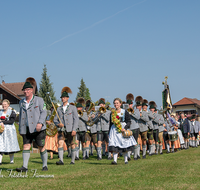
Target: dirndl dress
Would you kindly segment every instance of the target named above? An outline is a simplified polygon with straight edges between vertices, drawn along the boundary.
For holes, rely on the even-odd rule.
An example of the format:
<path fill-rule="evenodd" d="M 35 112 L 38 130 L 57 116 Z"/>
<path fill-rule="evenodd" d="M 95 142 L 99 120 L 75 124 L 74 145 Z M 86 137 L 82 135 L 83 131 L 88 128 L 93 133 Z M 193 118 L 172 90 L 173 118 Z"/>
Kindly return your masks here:
<path fill-rule="evenodd" d="M 134 147 L 137 143 L 134 138 L 133 136 L 127 137 L 129 138 L 124 138 L 121 133 L 118 132 L 116 126 L 113 124 L 111 127 L 109 135 L 109 152 L 118 152 L 120 153 L 129 151 L 133 151 L 134 149 Z M 123 129 L 126 125 L 125 118 L 125 110 L 123 109 L 121 109 L 121 112 L 117 114 L 120 118 L 122 127 Z"/>
<path fill-rule="evenodd" d="M 4 124 L 4 129 L 3 133 L 0 134 L 0 153 L 3 154 L 12 154 L 20 151 L 20 150 L 17 137 L 16 129 L 14 123 L 12 124 Z M 3 113 L 3 111 L 0 111 L 0 116 L 5 116 L 7 120 L 8 121 L 12 113 L 12 110 L 10 109 L 8 109 L 6 114 Z"/>

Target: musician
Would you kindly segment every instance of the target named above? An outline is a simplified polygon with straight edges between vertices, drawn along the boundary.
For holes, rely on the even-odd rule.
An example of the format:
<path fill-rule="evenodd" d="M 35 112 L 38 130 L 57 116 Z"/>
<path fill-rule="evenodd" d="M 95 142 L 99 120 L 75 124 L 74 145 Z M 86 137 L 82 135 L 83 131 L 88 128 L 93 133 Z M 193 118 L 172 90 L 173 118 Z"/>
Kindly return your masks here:
<path fill-rule="evenodd" d="M 43 163 L 43 166 L 42 171 L 46 171 L 48 170 L 47 165 L 47 157 L 48 159 L 47 151 L 44 146 L 45 145 L 46 129 L 46 123 L 45 121 L 47 113 L 46 112 L 46 106 L 43 99 L 39 97 L 33 95 L 34 89 L 36 92 L 36 84 L 35 79 L 30 77 L 31 78 L 27 78 L 22 90 L 25 96 L 25 98 L 20 101 L 19 104 L 20 109 L 19 118 L 19 132 L 22 137 L 23 137 L 23 165 L 21 168 L 17 168 L 15 169 L 19 172 L 24 172 L 28 171 L 28 163 L 30 156 L 30 150 L 32 142 L 34 139 L 40 151 L 41 158 Z"/>
<path fill-rule="evenodd" d="M 160 152 L 159 153 L 162 154 L 163 154 L 162 151 L 163 146 L 162 148 L 163 138 L 163 132 L 165 129 L 165 127 L 163 126 L 165 122 L 164 119 L 163 115 L 157 113 L 157 108 L 155 108 L 155 113 L 158 114 L 159 124 L 158 122 L 159 132 L 159 136 L 158 134 L 159 138 L 158 136 L 159 140 L 159 148 Z M 158 150 L 157 148 L 156 153 L 157 154 L 158 154 Z"/>
<path fill-rule="evenodd" d="M 91 125 L 93 126 L 87 126 L 86 141 L 86 151 L 87 153 L 86 158 L 89 158 L 89 145 L 91 149 L 91 155 L 93 155 L 93 152 L 94 148 L 97 148 L 97 129 L 96 124 Z M 95 108 L 93 107 L 91 107 L 91 110 L 87 110 L 90 108 L 91 104 L 91 100 L 87 100 L 86 103 L 86 112 L 88 113 L 88 117 L 92 117 L 92 114 L 94 117 L 94 114 L 93 114 L 95 110 Z"/>
<path fill-rule="evenodd" d="M 105 108 L 106 110 L 106 112 L 102 114 L 99 113 L 99 117 L 97 123 L 97 148 L 98 160 L 101 160 L 102 159 L 102 155 L 101 150 L 102 143 L 104 140 L 107 147 L 108 143 L 108 135 L 109 131 L 110 117 L 111 112 L 109 109 L 108 111 L 105 107 L 105 100 L 104 98 L 100 98 L 98 104 L 100 107 Z"/>
<path fill-rule="evenodd" d="M 148 101 L 145 99 L 144 98 L 142 105 L 142 110 L 146 112 L 147 112 L 149 119 L 149 121 L 147 123 L 148 128 L 147 135 L 149 147 L 149 156 L 152 156 L 153 154 L 153 147 L 155 151 L 155 148 L 153 146 L 153 126 L 152 122 L 153 116 L 152 112 L 147 110 L 148 106 Z"/>
<path fill-rule="evenodd" d="M 59 107 L 57 109 L 58 117 L 57 114 L 56 114 L 53 121 L 55 122 L 53 123 L 57 126 L 58 132 L 58 152 L 60 160 L 55 163 L 58 165 L 64 165 L 63 160 L 63 151 L 64 153 L 63 146 L 65 138 L 67 139 L 67 143 L 69 146 L 70 144 L 72 149 L 71 152 L 71 163 L 69 164 L 74 164 L 75 162 L 76 146 L 75 148 L 76 132 L 77 127 L 78 129 L 78 124 L 79 120 L 77 111 L 76 107 L 70 104 L 69 105 L 68 99 L 69 101 L 69 94 L 72 93 L 71 89 L 68 87 L 64 87 L 61 92 L 61 100 L 63 104 Z"/>
<path fill-rule="evenodd" d="M 135 100 L 136 104 L 136 108 L 139 110 L 140 114 L 140 118 L 138 122 L 140 129 L 140 131 L 139 136 L 140 136 L 142 141 L 143 159 L 146 159 L 146 146 L 148 126 L 147 123 L 149 120 L 148 114 L 147 112 L 142 110 L 142 108 L 143 98 L 141 96 L 137 96 Z M 138 147 L 138 158 L 140 158 L 140 144 Z"/>
<path fill-rule="evenodd" d="M 122 134 L 125 130 L 130 129 L 131 120 L 130 119 L 129 113 L 125 110 L 121 108 L 122 101 L 118 98 L 115 98 L 113 102 L 115 109 L 113 109 L 110 120 L 110 124 L 109 141 L 109 151 L 114 153 L 113 154 L 114 161 L 110 164 L 117 165 L 118 152 L 119 153 L 123 151 L 125 164 L 128 164 L 128 151 L 133 151 L 133 147 L 137 144 L 133 136 L 131 136 L 128 138 L 124 138 Z"/>
<path fill-rule="evenodd" d="M 155 110 L 157 106 L 155 102 L 154 101 L 150 101 L 149 104 L 150 108 L 149 108 L 153 115 L 153 119 L 151 120 L 153 125 L 153 135 L 155 143 L 156 149 L 156 153 L 158 152 L 159 146 L 158 142 L 159 138 L 159 129 L 158 125 L 159 123 L 159 119 L 158 115 L 155 111 Z"/>
<path fill-rule="evenodd" d="M 168 117 L 166 115 L 166 119 L 163 125 L 164 127 L 163 136 L 164 140 L 166 143 L 167 150 L 167 154 L 170 153 L 170 149 L 169 140 L 168 132 L 170 131 L 170 122 Z"/>
<path fill-rule="evenodd" d="M 86 122 L 88 121 L 88 117 L 86 112 L 84 111 L 83 110 L 83 105 L 85 102 L 84 98 L 78 98 L 77 101 L 76 108 L 77 106 L 79 120 L 76 135 L 77 150 L 76 159 L 79 159 L 79 142 L 83 143 L 82 144 L 83 156 L 83 160 L 87 159 L 86 158 L 86 147 L 85 138 L 87 130 L 87 127 Z"/>
<path fill-rule="evenodd" d="M 194 113 L 191 118 L 191 131 L 192 143 L 192 147 L 196 147 L 197 148 L 198 147 L 197 142 L 197 136 L 200 135 L 200 124 L 197 120 L 196 122 L 196 116 Z"/>
<path fill-rule="evenodd" d="M 183 112 L 181 112 L 179 121 L 180 123 L 180 129 L 182 132 L 184 138 L 185 144 L 185 150 L 188 149 L 189 149 L 189 141 L 190 129 L 190 125 L 188 120 L 185 116 Z"/>
<path fill-rule="evenodd" d="M 138 109 L 133 109 L 133 102 L 134 98 L 133 94 L 129 93 L 130 94 L 127 94 L 126 98 L 126 102 L 129 106 L 129 109 L 127 110 L 129 113 L 131 121 L 130 130 L 132 131 L 134 139 L 135 139 L 137 143 L 134 147 L 134 160 L 137 160 L 138 152 L 138 144 L 139 128 L 138 121 L 140 118 L 140 113 Z M 129 151 L 128 154 L 128 161 L 132 159 L 130 157 L 131 155 L 131 151 Z"/>

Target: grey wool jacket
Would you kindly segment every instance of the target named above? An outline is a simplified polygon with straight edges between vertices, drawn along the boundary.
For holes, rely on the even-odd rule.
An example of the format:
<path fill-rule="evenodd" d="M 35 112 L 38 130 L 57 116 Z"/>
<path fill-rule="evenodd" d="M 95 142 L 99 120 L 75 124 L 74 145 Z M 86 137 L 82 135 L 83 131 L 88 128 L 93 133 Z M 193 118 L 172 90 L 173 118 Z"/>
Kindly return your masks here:
<path fill-rule="evenodd" d="M 148 130 L 147 122 L 149 121 L 148 113 L 145 111 L 140 112 L 142 113 L 142 115 L 139 120 L 138 123 L 140 128 L 140 132 L 144 132 Z"/>
<path fill-rule="evenodd" d="M 29 104 L 29 106 L 27 110 L 26 107 L 25 99 L 22 99 L 19 103 L 20 110 L 19 117 L 19 133 L 22 134 L 26 134 L 27 132 L 27 127 L 29 128 L 29 132 L 32 133 L 38 132 L 36 131 L 36 127 L 38 123 L 42 124 L 42 126 L 41 131 L 46 129 L 46 117 L 47 113 L 46 110 L 46 106 L 43 99 L 40 97 L 34 96 L 33 94 L 33 97 Z"/>
<path fill-rule="evenodd" d="M 66 130 L 68 132 L 76 131 L 78 127 L 79 119 L 77 111 L 77 108 L 75 106 L 71 105 L 69 105 L 67 109 L 66 109 L 64 113 L 63 106 L 61 106 L 57 108 L 57 112 L 59 116 L 61 121 L 64 126 L 63 128 L 59 128 L 58 125 L 60 122 L 57 116 L 57 114 L 55 115 L 54 120 L 53 119 L 55 125 L 58 127 L 58 131 L 61 131 Z"/>
<path fill-rule="evenodd" d="M 79 117 L 78 128 L 77 127 L 77 132 L 80 132 L 78 131 L 83 132 L 83 131 L 86 132 L 87 131 L 87 127 L 86 122 L 88 121 L 88 117 L 86 112 L 83 112 L 83 113 L 82 117 Z"/>

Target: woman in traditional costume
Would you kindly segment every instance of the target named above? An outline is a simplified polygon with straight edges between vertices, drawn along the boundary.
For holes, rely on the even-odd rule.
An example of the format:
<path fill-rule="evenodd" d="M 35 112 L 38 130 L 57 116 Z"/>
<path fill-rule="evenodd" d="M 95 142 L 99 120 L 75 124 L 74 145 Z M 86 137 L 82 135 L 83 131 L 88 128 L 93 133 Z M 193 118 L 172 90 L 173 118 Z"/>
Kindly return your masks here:
<path fill-rule="evenodd" d="M 112 163 L 113 165 L 117 165 L 118 152 L 119 153 L 123 153 L 124 157 L 125 164 L 128 164 L 128 151 L 133 151 L 134 149 L 134 145 L 138 144 L 137 143 L 132 135 L 129 137 L 123 137 L 123 135 L 124 131 L 130 128 L 130 126 L 131 122 L 129 113 L 125 110 L 121 108 L 122 103 L 121 99 L 117 98 L 115 98 L 113 102 L 115 107 L 115 109 L 112 109 L 111 115 L 109 137 L 109 151 L 113 153 L 113 156 L 114 160 Z"/>
<path fill-rule="evenodd" d="M 10 163 L 13 164 L 14 162 L 14 153 L 19 152 L 20 150 L 17 137 L 16 129 L 14 124 L 16 116 L 15 112 L 9 108 L 10 104 L 9 100 L 5 99 L 4 99 L 2 103 L 3 110 L 0 111 L 0 119 L 1 119 L 0 123 L 1 127 L 5 130 L 0 134 L 0 165 L 2 164 L 2 160 L 3 154 L 9 155 L 10 157 Z"/>

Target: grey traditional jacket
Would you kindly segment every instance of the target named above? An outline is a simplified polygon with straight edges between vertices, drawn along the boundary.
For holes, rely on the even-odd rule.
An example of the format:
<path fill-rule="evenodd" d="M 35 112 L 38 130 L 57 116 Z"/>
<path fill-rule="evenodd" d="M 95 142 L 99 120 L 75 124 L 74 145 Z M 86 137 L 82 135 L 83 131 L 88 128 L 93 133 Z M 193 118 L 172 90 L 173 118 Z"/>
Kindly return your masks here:
<path fill-rule="evenodd" d="M 33 97 L 29 104 L 29 106 L 27 110 L 26 107 L 25 99 L 22 99 L 19 103 L 20 110 L 19 117 L 19 133 L 22 134 L 26 134 L 27 132 L 27 127 L 29 128 L 29 132 L 32 133 L 37 132 L 36 129 L 36 127 L 38 123 L 42 124 L 42 126 L 41 131 L 46 129 L 46 121 L 45 123 L 47 113 L 46 112 L 46 106 L 43 99 L 40 97 L 34 96 L 33 94 Z"/>
<path fill-rule="evenodd" d="M 168 131 L 163 131 L 164 134 L 168 133 L 170 130 L 170 122 L 166 120 L 165 119 L 164 124 L 167 126 L 163 127 Z"/>
<path fill-rule="evenodd" d="M 58 125 L 60 122 L 57 116 L 57 114 L 55 115 L 54 120 L 53 119 L 55 125 L 58 127 L 58 131 L 61 131 L 66 130 L 68 132 L 76 131 L 76 130 L 78 127 L 79 119 L 76 107 L 72 105 L 69 105 L 65 112 L 64 113 L 63 106 L 61 106 L 57 108 L 57 112 L 61 120 L 61 121 L 64 125 L 64 127 L 60 128 L 59 129 Z"/>
<path fill-rule="evenodd" d="M 142 115 L 139 120 L 138 123 L 140 128 L 140 132 L 144 132 L 148 130 L 147 122 L 149 121 L 148 113 L 145 111 L 140 112 L 142 113 Z"/>
<path fill-rule="evenodd" d="M 158 127 L 159 125 L 159 132 L 163 132 L 165 128 L 163 125 L 165 123 L 164 118 L 161 114 L 158 114 L 159 120 Z"/>
<path fill-rule="evenodd" d="M 97 133 L 97 129 L 96 124 L 95 124 L 91 126 L 87 126 L 87 127 L 91 134 Z"/>
<path fill-rule="evenodd" d="M 111 112 L 110 110 L 106 110 L 106 113 L 102 114 L 98 121 L 97 122 L 96 126 L 97 124 L 97 131 L 109 131 L 110 120 Z"/>
<path fill-rule="evenodd" d="M 153 113 L 153 119 L 151 120 L 153 124 L 153 130 L 155 130 L 159 129 L 159 125 L 158 127 L 159 122 L 159 118 L 158 113 Z"/>
<path fill-rule="evenodd" d="M 193 121 L 195 122 L 191 122 L 191 133 L 199 133 L 200 129 L 200 123 L 197 121 Z"/>
<path fill-rule="evenodd" d="M 130 116 L 131 121 L 130 130 L 138 129 L 139 128 L 138 121 L 140 118 L 140 113 L 138 109 L 135 109 L 133 114 L 129 114 Z"/>
<path fill-rule="evenodd" d="M 83 116 L 81 117 L 79 117 L 79 119 L 77 131 L 77 132 L 81 131 L 80 132 L 86 131 L 85 132 L 87 131 L 87 127 L 86 122 L 88 121 L 88 117 L 86 112 L 83 112 Z"/>
<path fill-rule="evenodd" d="M 153 115 L 151 111 L 148 111 L 150 112 L 146 112 L 148 113 L 149 121 L 147 123 L 148 128 L 152 130 L 153 128 L 153 122 L 152 124 Z"/>

